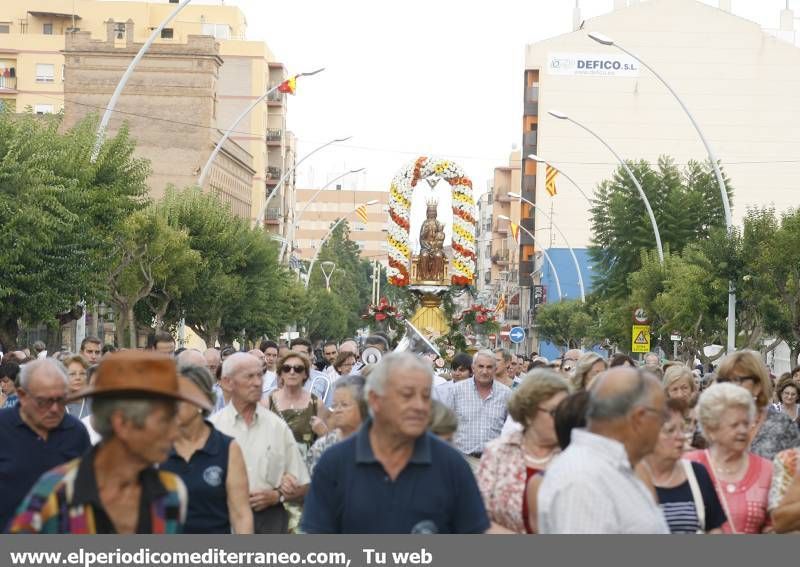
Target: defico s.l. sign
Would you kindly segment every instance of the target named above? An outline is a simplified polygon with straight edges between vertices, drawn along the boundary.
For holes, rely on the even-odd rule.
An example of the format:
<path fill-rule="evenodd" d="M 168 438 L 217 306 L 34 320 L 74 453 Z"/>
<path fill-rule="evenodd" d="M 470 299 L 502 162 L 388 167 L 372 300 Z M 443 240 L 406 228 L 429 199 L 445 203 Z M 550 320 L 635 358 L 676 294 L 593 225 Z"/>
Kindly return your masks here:
<path fill-rule="evenodd" d="M 547 66 L 548 73 L 554 75 L 607 76 L 639 77 L 639 64 L 635 59 L 624 54 L 572 53 L 549 53 L 548 57 Z"/>

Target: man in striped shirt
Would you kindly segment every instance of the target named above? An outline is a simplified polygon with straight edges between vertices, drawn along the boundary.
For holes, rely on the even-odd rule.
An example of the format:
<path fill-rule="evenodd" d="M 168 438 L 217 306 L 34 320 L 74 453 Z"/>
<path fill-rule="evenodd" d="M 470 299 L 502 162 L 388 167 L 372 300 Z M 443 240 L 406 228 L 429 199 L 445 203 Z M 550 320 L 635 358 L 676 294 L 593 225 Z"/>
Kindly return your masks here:
<path fill-rule="evenodd" d="M 507 416 L 507 406 L 512 390 L 495 379 L 496 364 L 495 355 L 491 350 L 481 350 L 475 354 L 472 363 L 472 377 L 454 384 L 450 390 L 450 396 L 446 402 L 458 418 L 458 427 L 454 439 L 454 444 L 463 454 L 480 460 L 485 444 L 500 435 Z"/>
<path fill-rule="evenodd" d="M 600 375 L 591 391 L 587 415 L 587 428 L 572 430 L 570 445 L 548 468 L 538 494 L 538 533 L 563 534 L 567 533 L 590 534 L 669 533 L 665 520 L 650 491 L 634 473 L 635 465 L 655 447 L 663 423 L 669 416 L 663 391 L 658 381 L 644 370 L 622 367 L 615 367 Z"/>

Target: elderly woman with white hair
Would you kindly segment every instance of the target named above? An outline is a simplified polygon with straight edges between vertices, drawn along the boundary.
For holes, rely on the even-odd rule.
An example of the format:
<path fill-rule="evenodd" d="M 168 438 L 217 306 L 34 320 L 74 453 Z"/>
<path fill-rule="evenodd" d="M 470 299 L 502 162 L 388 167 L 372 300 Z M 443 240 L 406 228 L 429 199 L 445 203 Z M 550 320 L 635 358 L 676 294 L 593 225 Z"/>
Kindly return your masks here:
<path fill-rule="evenodd" d="M 588 352 L 581 355 L 576 364 L 575 371 L 572 380 L 575 390 L 583 390 L 588 389 L 596 376 L 608 368 L 608 362 L 595 352 Z"/>
<path fill-rule="evenodd" d="M 768 494 L 772 478 L 772 462 L 749 451 L 750 437 L 756 414 L 756 405 L 750 392 L 736 384 L 714 384 L 701 395 L 698 404 L 699 421 L 709 445 L 709 449 L 694 451 L 686 454 L 687 459 L 703 464 L 709 472 L 728 520 L 722 530 L 726 533 L 763 533 L 771 530 L 771 522 L 767 512 Z"/>

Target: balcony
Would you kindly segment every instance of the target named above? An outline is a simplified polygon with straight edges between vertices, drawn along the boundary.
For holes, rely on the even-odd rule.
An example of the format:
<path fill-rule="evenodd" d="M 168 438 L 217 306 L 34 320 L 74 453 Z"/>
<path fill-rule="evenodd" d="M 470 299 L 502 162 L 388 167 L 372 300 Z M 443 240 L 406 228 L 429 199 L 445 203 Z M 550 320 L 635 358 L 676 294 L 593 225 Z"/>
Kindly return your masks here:
<path fill-rule="evenodd" d="M 282 129 L 268 129 L 266 135 L 266 140 L 269 145 L 280 145 L 282 138 Z"/>
<path fill-rule="evenodd" d="M 0 89 L 9 90 L 16 90 L 17 86 L 17 79 L 15 75 L 14 77 L 8 76 L 4 76 L 0 75 Z"/>
<path fill-rule="evenodd" d="M 267 166 L 266 177 L 267 181 L 272 181 L 277 182 L 281 178 L 282 172 L 281 168 L 273 166 Z"/>
<path fill-rule="evenodd" d="M 494 200 L 501 203 L 507 203 L 512 201 L 512 198 L 508 194 L 509 191 L 507 187 L 499 187 L 495 188 L 494 195 Z"/>
<path fill-rule="evenodd" d="M 496 222 L 493 231 L 502 235 L 508 235 L 510 230 L 508 221 L 503 220 Z"/>
<path fill-rule="evenodd" d="M 511 305 L 506 308 L 505 313 L 505 318 L 507 322 L 511 320 L 518 321 L 520 317 L 520 309 L 519 305 Z"/>
<path fill-rule="evenodd" d="M 267 97 L 267 101 L 268 105 L 281 105 L 283 102 L 283 93 L 276 91 L 268 94 Z"/>
<path fill-rule="evenodd" d="M 265 224 L 271 224 L 275 225 L 279 224 L 280 219 L 281 215 L 281 212 L 280 208 L 267 208 L 265 212 Z"/>
<path fill-rule="evenodd" d="M 506 265 L 509 263 L 509 259 L 510 255 L 509 250 L 501 250 L 492 255 L 492 262 L 499 265 Z"/>

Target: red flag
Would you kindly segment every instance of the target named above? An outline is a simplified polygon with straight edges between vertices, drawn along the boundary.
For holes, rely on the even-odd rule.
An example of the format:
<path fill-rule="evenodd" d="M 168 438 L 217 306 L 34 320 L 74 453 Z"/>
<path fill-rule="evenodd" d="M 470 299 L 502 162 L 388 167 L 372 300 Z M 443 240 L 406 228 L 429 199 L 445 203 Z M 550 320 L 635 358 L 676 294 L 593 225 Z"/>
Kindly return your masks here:
<path fill-rule="evenodd" d="M 296 77 L 293 76 L 281 83 L 278 87 L 278 92 L 294 95 L 296 92 Z"/>

